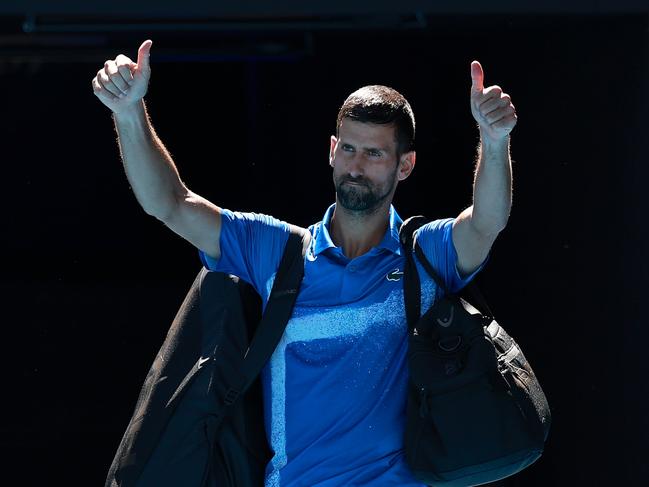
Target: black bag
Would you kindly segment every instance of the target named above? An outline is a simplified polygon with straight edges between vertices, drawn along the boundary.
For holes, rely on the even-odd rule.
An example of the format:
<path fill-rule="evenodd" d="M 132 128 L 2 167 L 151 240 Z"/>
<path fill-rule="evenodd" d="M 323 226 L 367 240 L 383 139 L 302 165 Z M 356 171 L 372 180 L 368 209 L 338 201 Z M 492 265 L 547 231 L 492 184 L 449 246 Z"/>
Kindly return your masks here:
<path fill-rule="evenodd" d="M 537 460 L 542 453 L 550 425 L 550 410 L 545 396 L 530 366 L 518 345 L 494 319 L 480 295 L 480 312 L 459 295 L 449 293 L 443 281 L 435 272 L 419 246 L 415 244 L 415 253 L 423 266 L 444 293 L 422 317 L 420 307 L 420 283 L 412 252 L 414 231 L 427 221 L 424 217 L 411 217 L 400 228 L 400 238 L 407 257 L 404 273 L 404 295 L 409 332 L 408 366 L 410 374 L 408 392 L 405 443 L 406 460 L 416 478 L 428 485 L 454 487 L 478 485 L 495 481 L 517 473 Z"/>
<path fill-rule="evenodd" d="M 306 230 L 291 226 L 291 233 L 264 314 L 261 318 L 261 301 L 252 287 L 233 276 L 201 269 L 177 314 L 146 378 L 130 421 L 115 455 L 105 483 L 106 487 L 259 487 L 263 485 L 265 468 L 272 455 L 265 435 L 261 384 L 259 373 L 277 345 L 291 313 L 303 274 L 303 258 L 310 236 Z"/>

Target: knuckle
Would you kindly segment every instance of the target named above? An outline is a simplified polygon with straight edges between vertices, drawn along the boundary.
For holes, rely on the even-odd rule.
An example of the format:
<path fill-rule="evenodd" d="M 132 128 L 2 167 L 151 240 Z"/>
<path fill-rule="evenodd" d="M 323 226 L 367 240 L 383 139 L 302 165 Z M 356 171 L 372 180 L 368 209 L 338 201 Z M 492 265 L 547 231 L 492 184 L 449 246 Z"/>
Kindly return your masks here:
<path fill-rule="evenodd" d="M 113 85 L 119 89 L 123 84 L 123 83 L 119 77 L 120 76 L 115 76 L 111 78 Z"/>
<path fill-rule="evenodd" d="M 129 70 L 127 69 L 123 69 L 125 70 L 120 70 L 120 74 L 121 74 L 123 79 L 127 82 L 133 81 L 132 80 L 132 76 Z"/>

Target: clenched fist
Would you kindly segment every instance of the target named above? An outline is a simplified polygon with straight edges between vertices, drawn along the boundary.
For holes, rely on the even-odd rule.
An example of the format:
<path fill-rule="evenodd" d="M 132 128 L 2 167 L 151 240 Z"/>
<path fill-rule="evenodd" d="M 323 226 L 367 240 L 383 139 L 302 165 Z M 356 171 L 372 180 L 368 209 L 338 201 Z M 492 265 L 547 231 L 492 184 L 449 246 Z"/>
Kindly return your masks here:
<path fill-rule="evenodd" d="M 97 75 L 92 81 L 94 94 L 109 108 L 115 113 L 119 113 L 131 108 L 139 102 L 146 94 L 151 73 L 149 59 L 150 51 L 152 44 L 152 40 L 145 40 L 138 50 L 137 64 L 126 56 L 121 54 L 115 59 L 106 61 L 103 68 L 98 71 Z"/>
<path fill-rule="evenodd" d="M 478 122 L 482 138 L 486 137 L 493 141 L 499 141 L 505 139 L 509 134 L 517 122 L 517 117 L 514 106 L 509 95 L 503 92 L 501 88 L 496 85 L 484 89 L 484 72 L 481 64 L 477 61 L 471 62 L 471 74 L 472 82 L 470 100 L 471 111 L 476 121 Z"/>

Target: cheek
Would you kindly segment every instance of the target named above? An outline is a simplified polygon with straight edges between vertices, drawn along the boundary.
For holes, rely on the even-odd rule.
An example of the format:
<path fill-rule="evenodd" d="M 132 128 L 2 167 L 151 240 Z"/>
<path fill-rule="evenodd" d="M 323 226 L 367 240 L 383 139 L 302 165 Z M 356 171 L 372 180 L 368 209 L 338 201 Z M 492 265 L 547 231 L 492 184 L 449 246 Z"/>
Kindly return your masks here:
<path fill-rule="evenodd" d="M 348 169 L 350 162 L 350 158 L 348 154 L 342 151 L 334 152 L 333 157 L 330 161 L 330 165 L 335 168 L 336 168 L 340 171 L 344 171 Z"/>
<path fill-rule="evenodd" d="M 366 172 L 369 176 L 370 174 L 378 180 L 389 181 L 396 174 L 395 169 L 392 164 L 385 162 L 376 162 L 373 164 L 368 164 L 366 168 Z"/>

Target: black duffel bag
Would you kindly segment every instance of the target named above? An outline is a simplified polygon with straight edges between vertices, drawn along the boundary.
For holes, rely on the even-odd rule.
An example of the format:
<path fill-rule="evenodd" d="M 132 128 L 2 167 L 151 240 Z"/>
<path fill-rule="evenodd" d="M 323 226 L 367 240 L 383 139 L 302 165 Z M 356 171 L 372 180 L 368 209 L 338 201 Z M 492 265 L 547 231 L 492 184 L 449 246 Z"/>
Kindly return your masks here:
<path fill-rule="evenodd" d="M 216 272 L 200 271 L 175 318 L 142 386 L 133 414 L 115 454 L 105 482 L 105 487 L 259 487 L 264 484 L 265 468 L 272 456 L 264 428 L 262 390 L 259 374 L 278 343 L 291 313 L 303 274 L 303 258 L 310 236 L 304 229 L 292 227 L 263 316 L 261 312 L 261 301 L 253 287 L 234 276 Z"/>
<path fill-rule="evenodd" d="M 499 480 L 514 474 L 535 462 L 542 454 L 550 425 L 550 410 L 545 396 L 534 373 L 518 345 L 494 319 L 474 284 L 466 287 L 481 310 L 476 309 L 466 300 L 450 292 L 428 261 L 420 247 L 414 243 L 415 253 L 420 262 L 444 293 L 422 317 L 421 312 L 421 294 L 419 277 L 412 252 L 406 251 L 407 260 L 404 272 L 404 294 L 409 331 L 409 379 L 405 441 L 406 460 L 416 478 L 429 485 L 452 487 L 479 485 Z M 404 222 L 400 232 L 401 241 L 406 249 L 413 249 L 413 232 L 427 221 L 424 217 L 413 217 Z"/>

